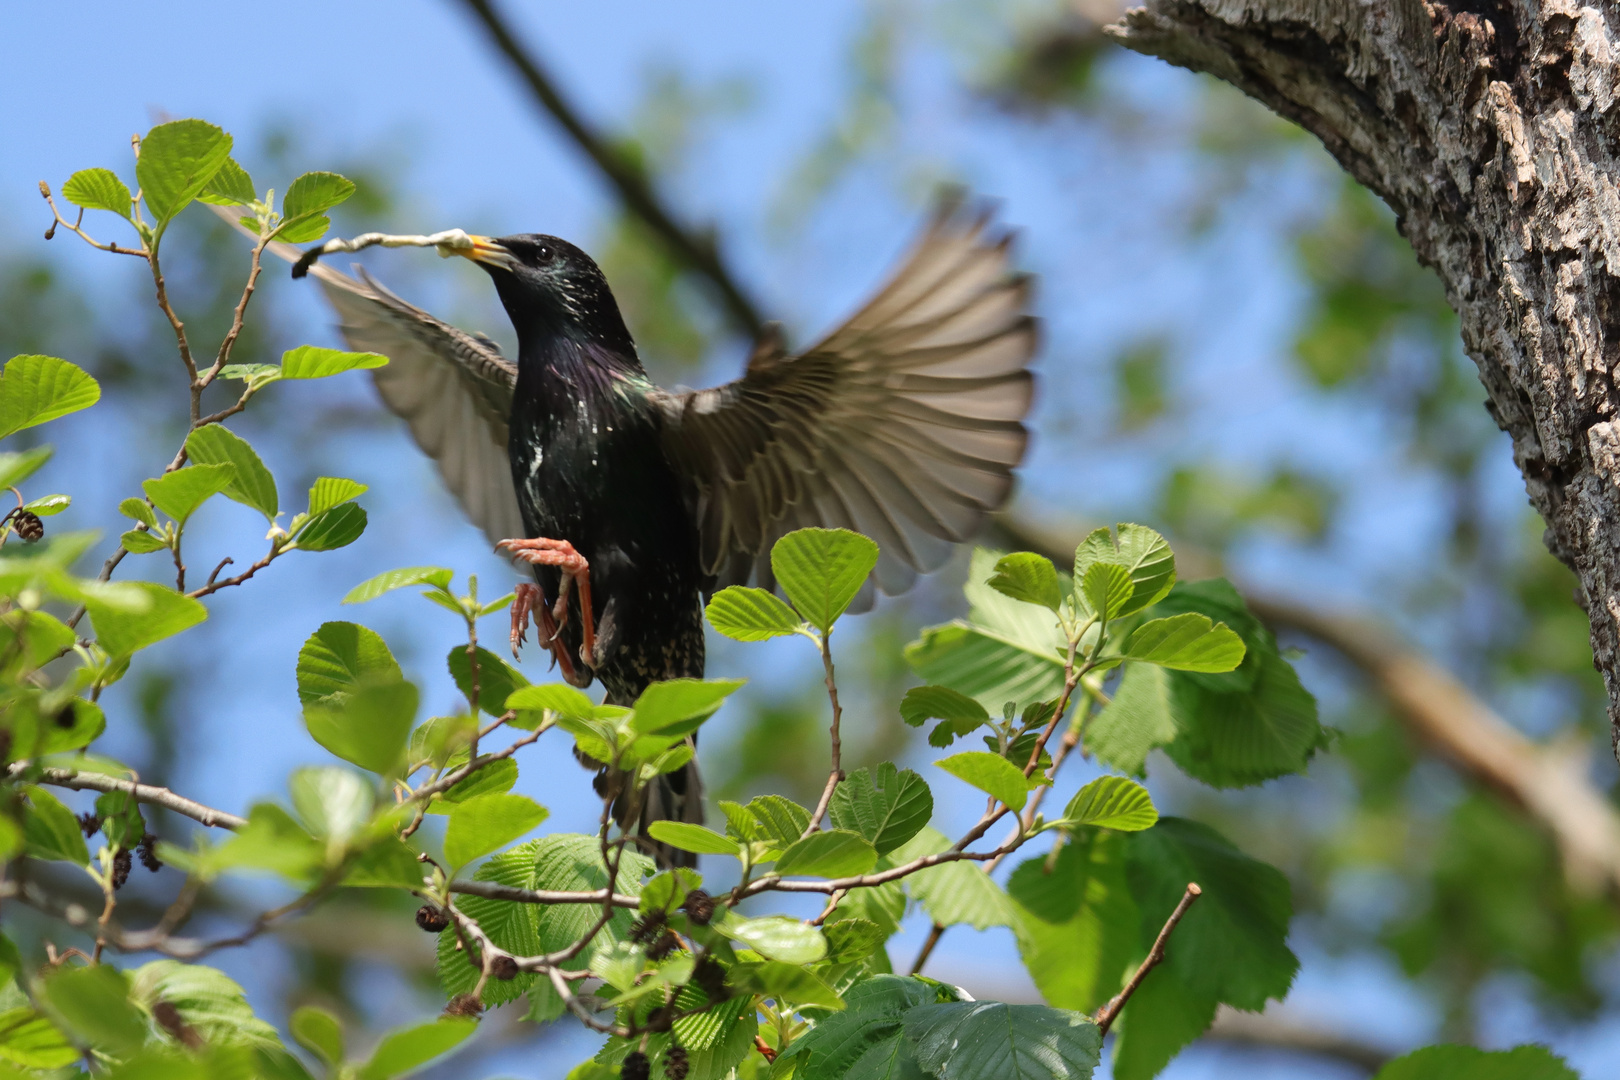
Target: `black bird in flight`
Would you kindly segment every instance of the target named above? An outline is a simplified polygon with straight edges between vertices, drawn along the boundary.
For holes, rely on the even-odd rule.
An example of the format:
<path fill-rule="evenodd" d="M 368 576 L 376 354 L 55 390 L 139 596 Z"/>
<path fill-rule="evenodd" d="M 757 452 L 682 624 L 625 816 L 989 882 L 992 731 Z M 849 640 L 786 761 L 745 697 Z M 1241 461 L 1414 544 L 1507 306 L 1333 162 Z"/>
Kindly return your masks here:
<path fill-rule="evenodd" d="M 514 650 L 531 610 L 566 679 L 578 687 L 599 678 L 610 702 L 629 705 L 652 680 L 704 675 L 703 598 L 720 587 L 751 582 L 772 589 L 771 546 L 785 533 L 805 526 L 844 527 L 872 537 L 882 553 L 864 594 L 900 592 L 941 563 L 1007 500 L 1026 447 L 1037 324 L 1028 312 L 1032 278 L 1009 267 L 1010 234 L 992 227 L 989 214 L 948 196 L 888 282 L 847 321 L 801 354 L 788 354 L 776 332 L 756 344 L 742 378 L 714 389 L 664 391 L 648 379 L 605 276 L 585 251 L 552 236 L 475 237 L 461 252 L 487 270 L 518 335 L 515 364 L 487 338 L 468 334 L 411 305 L 358 269 L 358 278 L 314 265 L 350 347 L 390 357 L 373 375 L 382 401 L 406 423 L 470 518 L 502 550 L 533 565 L 537 586 L 520 586 L 513 618 Z M 616 806 L 620 826 L 644 828 L 654 820 L 702 821 L 701 788 L 695 762 L 651 785 L 642 806 Z M 660 850 L 663 861 L 687 857 Z"/>

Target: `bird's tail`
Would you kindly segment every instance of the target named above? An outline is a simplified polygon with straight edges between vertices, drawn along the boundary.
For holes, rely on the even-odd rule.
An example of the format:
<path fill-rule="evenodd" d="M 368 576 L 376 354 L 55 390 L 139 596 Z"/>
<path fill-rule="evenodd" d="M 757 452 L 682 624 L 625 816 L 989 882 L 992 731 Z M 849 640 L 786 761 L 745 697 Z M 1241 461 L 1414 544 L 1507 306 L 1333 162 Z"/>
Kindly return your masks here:
<path fill-rule="evenodd" d="M 660 869 L 697 866 L 697 856 L 650 839 L 648 830 L 652 823 L 665 820 L 698 824 L 704 823 L 703 786 L 696 759 L 678 769 L 655 777 L 639 794 L 639 799 L 630 800 L 621 795 L 614 803 L 613 812 L 618 825 L 626 832 L 633 830 L 643 839 L 639 847 L 653 855 Z"/>

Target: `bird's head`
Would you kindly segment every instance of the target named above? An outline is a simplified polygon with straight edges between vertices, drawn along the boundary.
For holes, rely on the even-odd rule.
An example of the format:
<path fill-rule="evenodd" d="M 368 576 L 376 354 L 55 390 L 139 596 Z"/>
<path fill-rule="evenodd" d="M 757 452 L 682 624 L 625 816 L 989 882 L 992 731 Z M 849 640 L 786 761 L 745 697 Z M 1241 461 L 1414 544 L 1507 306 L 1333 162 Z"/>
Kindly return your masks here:
<path fill-rule="evenodd" d="M 521 341 L 557 336 L 596 343 L 634 356 L 634 347 L 606 278 L 593 259 L 578 247 L 556 237 L 542 234 L 521 234 L 497 238 L 472 236 L 472 247 L 456 252 L 481 265 L 490 275 Z"/>

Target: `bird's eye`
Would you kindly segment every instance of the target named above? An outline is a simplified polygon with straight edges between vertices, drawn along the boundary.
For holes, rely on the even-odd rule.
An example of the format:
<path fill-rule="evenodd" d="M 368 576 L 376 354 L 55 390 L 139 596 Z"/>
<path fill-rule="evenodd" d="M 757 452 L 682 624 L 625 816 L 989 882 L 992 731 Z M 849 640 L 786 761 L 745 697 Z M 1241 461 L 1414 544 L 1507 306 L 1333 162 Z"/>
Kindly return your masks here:
<path fill-rule="evenodd" d="M 542 263 L 551 261 L 552 256 L 552 252 L 549 246 L 542 244 L 537 247 L 535 251 L 536 260 Z"/>

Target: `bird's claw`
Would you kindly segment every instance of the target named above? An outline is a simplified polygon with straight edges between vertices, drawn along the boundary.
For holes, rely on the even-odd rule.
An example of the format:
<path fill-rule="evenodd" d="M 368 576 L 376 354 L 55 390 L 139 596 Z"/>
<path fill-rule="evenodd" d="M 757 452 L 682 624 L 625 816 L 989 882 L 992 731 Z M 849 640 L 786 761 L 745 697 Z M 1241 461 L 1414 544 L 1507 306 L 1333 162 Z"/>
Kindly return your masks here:
<path fill-rule="evenodd" d="M 568 617 L 569 590 L 577 585 L 582 616 L 582 638 L 581 659 L 586 666 L 595 667 L 596 641 L 588 562 L 568 541 L 545 538 L 502 539 L 495 548 L 530 564 L 556 566 L 563 572 L 557 600 L 549 610 L 539 601 L 541 596 L 537 586 L 527 584 L 518 586 L 512 609 L 512 643 L 514 656 L 523 641 L 531 612 L 539 624 L 540 643 L 551 650 L 555 662 L 561 665 L 565 679 L 573 685 L 581 685 L 572 659 L 558 636 Z M 588 674 L 583 676 L 585 684 L 589 682 Z"/>

